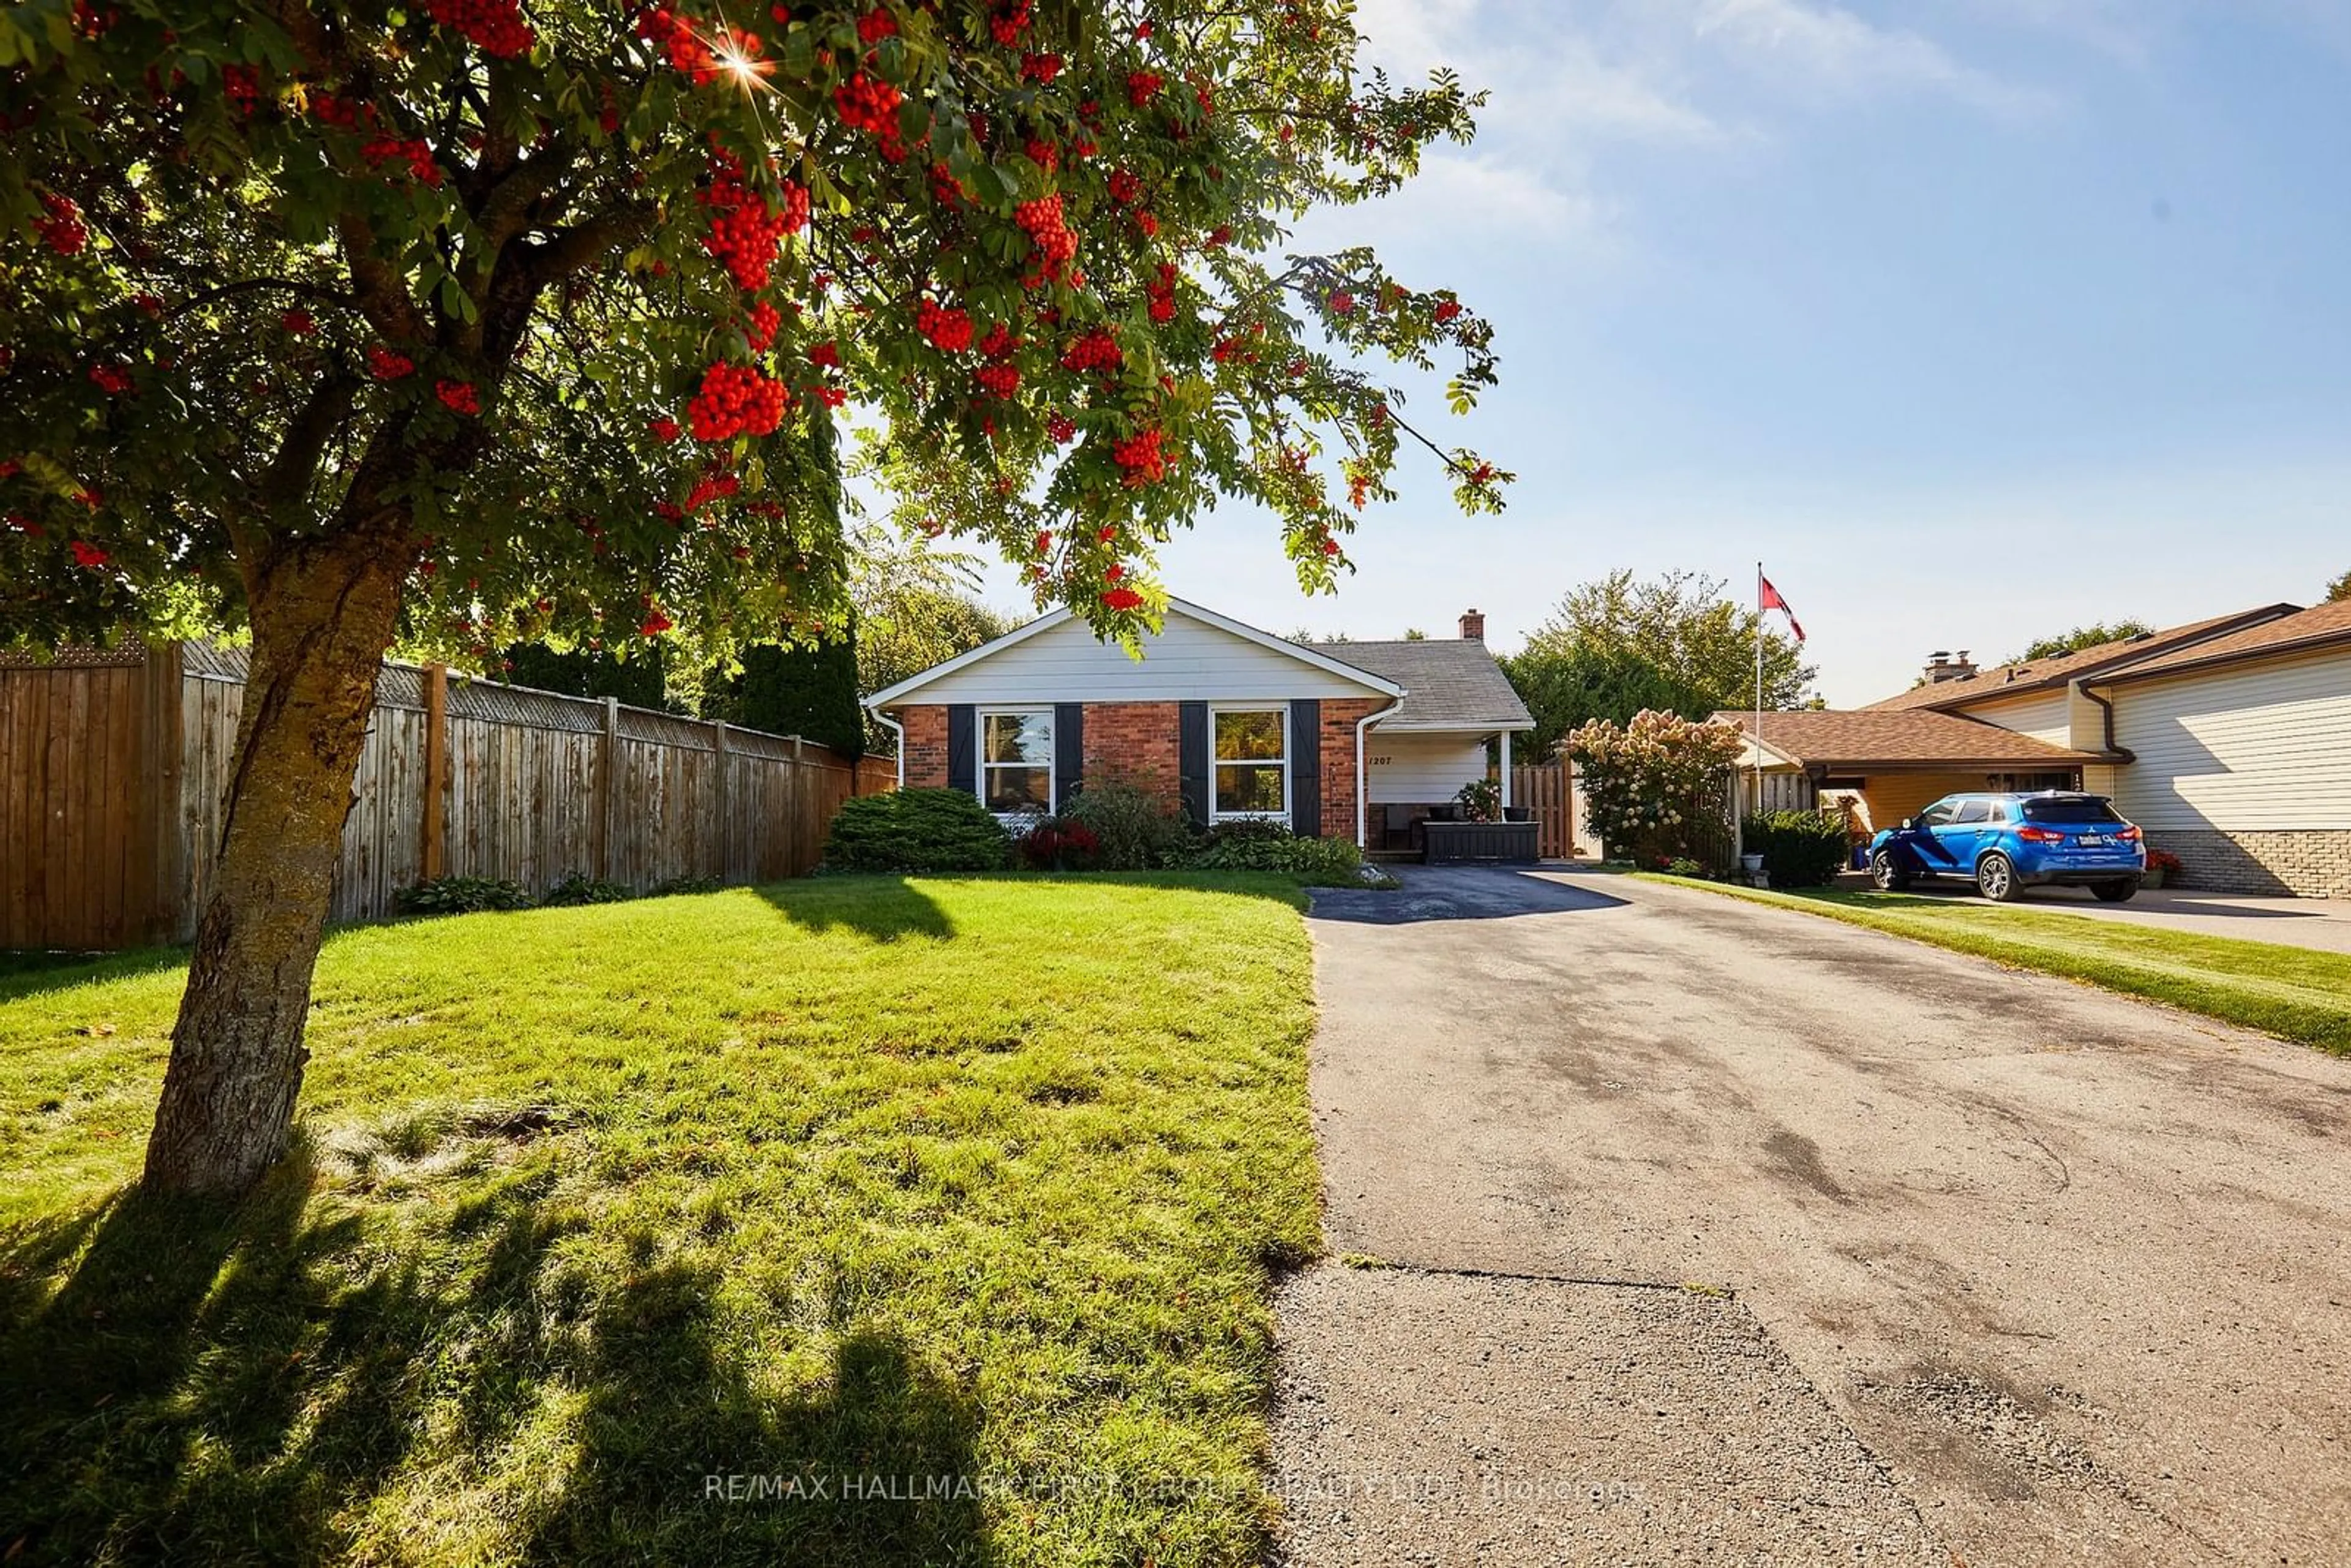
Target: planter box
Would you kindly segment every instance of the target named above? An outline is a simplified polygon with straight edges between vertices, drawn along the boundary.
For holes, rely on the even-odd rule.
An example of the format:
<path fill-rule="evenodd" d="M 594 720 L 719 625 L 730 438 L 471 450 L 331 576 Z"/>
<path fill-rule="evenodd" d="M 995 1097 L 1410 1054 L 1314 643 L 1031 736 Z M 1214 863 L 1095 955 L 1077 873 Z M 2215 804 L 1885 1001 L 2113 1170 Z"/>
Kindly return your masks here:
<path fill-rule="evenodd" d="M 1538 822 L 1446 822 L 1431 821 L 1424 824 L 1426 864 L 1535 864 L 1540 861 Z"/>

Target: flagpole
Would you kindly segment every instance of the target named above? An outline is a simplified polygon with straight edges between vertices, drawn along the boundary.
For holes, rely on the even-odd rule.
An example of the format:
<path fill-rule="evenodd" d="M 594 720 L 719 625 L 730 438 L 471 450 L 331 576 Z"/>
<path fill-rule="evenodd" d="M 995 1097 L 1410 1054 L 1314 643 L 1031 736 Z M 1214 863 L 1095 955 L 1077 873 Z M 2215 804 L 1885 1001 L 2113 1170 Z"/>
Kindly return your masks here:
<path fill-rule="evenodd" d="M 1764 806 L 1761 788 L 1763 686 L 1763 567 L 1760 559 L 1757 564 L 1757 607 L 1755 623 L 1755 720 L 1754 736 L 1755 756 L 1754 771 L 1756 812 L 1761 813 Z"/>

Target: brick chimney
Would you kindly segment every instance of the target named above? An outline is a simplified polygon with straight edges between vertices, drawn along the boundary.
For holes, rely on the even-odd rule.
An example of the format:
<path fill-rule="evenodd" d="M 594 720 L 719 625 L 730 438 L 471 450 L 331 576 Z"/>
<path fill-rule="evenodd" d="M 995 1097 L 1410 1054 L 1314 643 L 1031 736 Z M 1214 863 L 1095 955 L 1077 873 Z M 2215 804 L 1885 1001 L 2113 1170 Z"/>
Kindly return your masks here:
<path fill-rule="evenodd" d="M 1482 612 L 1473 608 L 1465 612 L 1459 618 L 1459 636 L 1465 640 L 1483 641 L 1485 618 Z"/>
<path fill-rule="evenodd" d="M 1959 650 L 1955 659 L 1949 651 L 1935 651 L 1924 671 L 1925 681 L 1930 685 L 1970 678 L 1978 673 L 1977 666 L 1972 663 L 1968 650 Z"/>

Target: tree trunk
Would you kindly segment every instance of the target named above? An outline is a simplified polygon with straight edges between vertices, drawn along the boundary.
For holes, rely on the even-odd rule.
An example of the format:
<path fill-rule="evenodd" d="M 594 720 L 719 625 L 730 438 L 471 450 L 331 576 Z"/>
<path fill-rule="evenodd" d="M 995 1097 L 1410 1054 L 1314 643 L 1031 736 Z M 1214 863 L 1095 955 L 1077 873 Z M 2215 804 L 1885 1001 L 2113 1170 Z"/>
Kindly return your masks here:
<path fill-rule="evenodd" d="M 216 866 L 203 913 L 144 1171 L 148 1189 L 235 1197 L 248 1192 L 286 1151 L 307 1052 L 303 1041 L 311 983 L 380 662 L 394 635 L 403 551 L 383 537 L 342 533 L 277 543 L 246 574 L 253 649 Z"/>

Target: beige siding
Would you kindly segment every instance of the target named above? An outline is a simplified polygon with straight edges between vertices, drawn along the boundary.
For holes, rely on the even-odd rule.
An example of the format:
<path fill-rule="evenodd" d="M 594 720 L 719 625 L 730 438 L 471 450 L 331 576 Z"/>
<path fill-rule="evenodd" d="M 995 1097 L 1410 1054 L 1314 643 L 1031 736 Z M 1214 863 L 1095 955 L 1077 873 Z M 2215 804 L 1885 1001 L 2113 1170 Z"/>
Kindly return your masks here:
<path fill-rule="evenodd" d="M 2137 759 L 2119 770 L 2116 798 L 2126 817 L 2153 831 L 2226 831 L 2351 830 L 2351 650 L 2114 687 L 2117 738 Z"/>
<path fill-rule="evenodd" d="M 1375 726 L 1366 736 L 1366 798 L 1373 803 L 1439 803 L 1452 800 L 1462 786 L 1487 778 L 1489 769 L 1483 738 L 1450 735 L 1402 733 L 1384 735 Z"/>
<path fill-rule="evenodd" d="M 1959 710 L 1964 716 L 2063 747 L 2074 747 L 2074 724 L 2069 690 L 2030 694 L 2013 698 L 1976 703 Z"/>
<path fill-rule="evenodd" d="M 1384 694 L 1171 610 L 1161 636 L 1146 639 L 1140 662 L 1115 644 L 1103 644 L 1082 622 L 1070 620 L 928 683 L 908 700 L 925 704 L 1176 701 L 1179 700 L 1275 701 L 1297 697 L 1345 698 Z M 1344 662 L 1344 646 L 1335 646 L 1329 656 Z"/>

